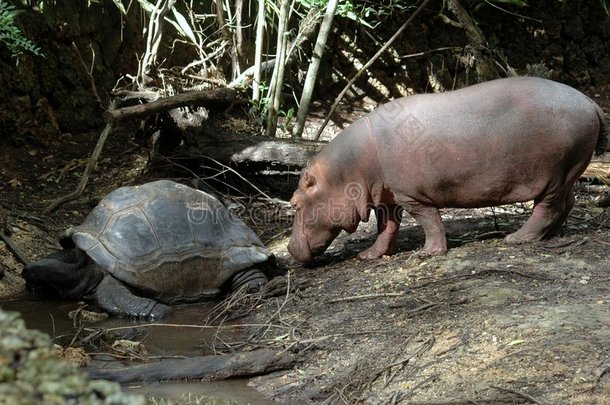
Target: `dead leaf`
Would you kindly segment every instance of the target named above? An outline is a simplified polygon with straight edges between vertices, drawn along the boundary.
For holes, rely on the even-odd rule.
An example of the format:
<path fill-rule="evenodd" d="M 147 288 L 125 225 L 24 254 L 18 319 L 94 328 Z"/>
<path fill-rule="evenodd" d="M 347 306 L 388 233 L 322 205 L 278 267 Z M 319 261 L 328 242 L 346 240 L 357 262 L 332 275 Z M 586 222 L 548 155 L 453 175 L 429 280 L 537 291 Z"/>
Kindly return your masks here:
<path fill-rule="evenodd" d="M 8 182 L 11 187 L 16 188 L 21 187 L 22 185 L 21 181 L 15 177 Z"/>

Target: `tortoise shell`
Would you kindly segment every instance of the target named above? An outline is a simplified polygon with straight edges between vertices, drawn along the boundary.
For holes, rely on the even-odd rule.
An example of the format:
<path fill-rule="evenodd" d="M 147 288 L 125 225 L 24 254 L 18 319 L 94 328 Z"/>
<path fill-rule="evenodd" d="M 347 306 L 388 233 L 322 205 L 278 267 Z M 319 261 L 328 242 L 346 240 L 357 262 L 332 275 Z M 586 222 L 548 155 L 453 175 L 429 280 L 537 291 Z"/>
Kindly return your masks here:
<path fill-rule="evenodd" d="M 137 186 L 123 187 L 108 194 L 90 213 L 81 225 L 67 231 L 66 235 L 98 265 L 117 279 L 155 299 L 170 304 L 176 302 L 192 302 L 217 296 L 222 286 L 236 273 L 268 260 L 270 254 L 256 234 L 222 205 L 214 196 L 169 180 L 161 180 Z"/>

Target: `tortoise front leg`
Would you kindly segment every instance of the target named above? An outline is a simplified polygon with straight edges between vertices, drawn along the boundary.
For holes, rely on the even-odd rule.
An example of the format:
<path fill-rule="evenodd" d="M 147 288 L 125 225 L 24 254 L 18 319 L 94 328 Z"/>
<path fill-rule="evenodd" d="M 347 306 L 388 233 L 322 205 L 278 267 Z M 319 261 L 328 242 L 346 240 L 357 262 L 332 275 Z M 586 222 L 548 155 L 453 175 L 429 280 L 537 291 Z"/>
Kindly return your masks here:
<path fill-rule="evenodd" d="M 244 271 L 240 272 L 236 274 L 231 278 L 229 282 L 231 291 L 236 291 L 243 287 L 245 288 L 245 292 L 249 294 L 259 292 L 262 286 L 266 284 L 268 280 L 264 273 L 260 270 L 255 268 L 251 268 Z"/>
<path fill-rule="evenodd" d="M 101 309 L 113 315 L 124 317 L 129 317 L 143 319 L 160 319 L 171 313 L 171 308 L 152 299 L 138 296 L 132 293 L 125 285 L 109 275 L 105 276 L 98 286 L 95 295 L 96 301 Z"/>

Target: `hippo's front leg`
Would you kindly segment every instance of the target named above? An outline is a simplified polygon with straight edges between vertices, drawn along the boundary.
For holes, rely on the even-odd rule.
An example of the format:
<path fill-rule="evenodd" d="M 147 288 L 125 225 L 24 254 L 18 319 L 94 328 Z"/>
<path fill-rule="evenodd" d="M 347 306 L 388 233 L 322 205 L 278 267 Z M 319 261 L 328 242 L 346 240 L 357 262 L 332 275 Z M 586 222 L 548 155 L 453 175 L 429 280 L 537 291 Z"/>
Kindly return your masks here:
<path fill-rule="evenodd" d="M 375 208 L 375 213 L 377 220 L 378 235 L 374 244 L 367 249 L 359 253 L 358 257 L 363 260 L 375 259 L 385 255 L 392 255 L 395 251 L 398 237 L 398 233 L 402 215 L 402 208 L 397 205 L 384 205 Z"/>
<path fill-rule="evenodd" d="M 447 246 L 445 228 L 440 215 L 438 208 L 431 206 L 425 206 L 419 203 L 411 201 L 404 205 L 405 210 L 422 226 L 425 236 L 425 244 L 422 250 L 423 253 L 434 255 L 444 253 L 447 251 Z"/>

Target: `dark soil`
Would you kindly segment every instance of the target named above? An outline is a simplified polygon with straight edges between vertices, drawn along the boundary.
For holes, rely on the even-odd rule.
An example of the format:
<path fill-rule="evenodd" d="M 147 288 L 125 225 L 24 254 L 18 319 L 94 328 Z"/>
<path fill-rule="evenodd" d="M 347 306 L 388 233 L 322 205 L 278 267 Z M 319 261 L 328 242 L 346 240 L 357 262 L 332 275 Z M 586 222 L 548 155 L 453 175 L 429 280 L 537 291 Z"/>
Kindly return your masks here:
<path fill-rule="evenodd" d="M 423 235 L 413 221 L 404 219 L 399 254 L 368 262 L 357 261 L 355 254 L 373 242 L 375 224 L 364 224 L 354 235 L 341 235 L 324 256 L 305 269 L 287 256 L 285 249 L 291 221 L 281 203 L 276 207 L 276 216 L 244 216 L 277 255 L 279 266 L 275 282 L 280 286 L 276 296 L 263 299 L 254 311 L 247 313 L 244 323 L 270 325 L 264 330 L 254 331 L 249 346 L 267 346 L 284 348 L 298 353 L 299 363 L 294 369 L 254 378 L 250 384 L 275 400 L 285 403 L 457 404 L 474 403 L 607 404 L 610 397 L 610 211 L 597 204 L 608 192 L 608 187 L 585 178 L 577 187 L 577 204 L 563 229 L 563 236 L 543 242 L 517 246 L 503 245 L 501 236 L 518 228 L 531 211 L 527 204 L 480 210 L 448 210 L 444 212 L 450 244 L 450 253 L 436 257 L 418 256 L 417 249 L 423 245 Z M 112 134 L 83 197 L 48 215 L 42 212 L 51 201 L 75 189 L 99 133 L 69 135 L 41 142 L 6 142 L 0 150 L 0 219 L 4 228 L 30 260 L 38 259 L 58 247 L 56 236 L 68 226 L 79 223 L 105 194 L 120 186 L 149 181 L 161 175 L 148 169 L 148 152 L 134 143 L 130 130 Z M 20 273 L 22 266 L 4 244 L 0 244 L 0 264 L 6 271 L 0 282 L 0 298 L 9 299 L 24 291 Z M 586 91 L 608 110 L 610 93 L 605 88 Z"/>

